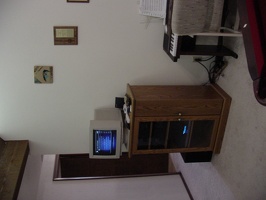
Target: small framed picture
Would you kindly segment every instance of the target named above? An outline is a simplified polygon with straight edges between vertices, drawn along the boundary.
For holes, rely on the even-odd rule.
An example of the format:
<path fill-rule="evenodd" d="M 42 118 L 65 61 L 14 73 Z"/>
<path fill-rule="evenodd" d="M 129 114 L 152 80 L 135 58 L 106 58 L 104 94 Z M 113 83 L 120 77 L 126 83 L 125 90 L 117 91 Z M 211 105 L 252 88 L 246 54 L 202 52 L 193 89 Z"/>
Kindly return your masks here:
<path fill-rule="evenodd" d="M 78 27 L 76 26 L 54 26 L 54 45 L 77 45 L 78 43 Z"/>
<path fill-rule="evenodd" d="M 67 2 L 72 2 L 85 3 L 89 3 L 89 0 L 67 0 Z"/>
<path fill-rule="evenodd" d="M 44 84 L 45 83 L 53 83 L 53 67 L 51 66 L 34 66 L 34 83 Z"/>

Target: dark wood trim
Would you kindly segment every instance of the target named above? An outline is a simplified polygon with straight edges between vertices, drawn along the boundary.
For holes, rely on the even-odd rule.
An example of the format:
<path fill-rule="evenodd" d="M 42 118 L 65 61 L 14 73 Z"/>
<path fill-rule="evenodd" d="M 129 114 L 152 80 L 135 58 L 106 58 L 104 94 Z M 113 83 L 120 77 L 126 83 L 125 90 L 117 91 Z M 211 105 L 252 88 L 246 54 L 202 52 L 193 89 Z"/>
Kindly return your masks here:
<path fill-rule="evenodd" d="M 128 178 L 145 177 L 160 176 L 179 175 L 191 200 L 195 200 L 194 199 L 184 178 L 181 172 L 176 172 L 174 165 L 169 155 L 168 161 L 169 159 L 169 166 L 171 166 L 167 168 L 170 169 L 168 173 L 147 174 L 128 175 L 114 176 L 106 176 L 88 177 L 78 177 L 66 178 L 62 178 L 58 175 L 60 175 L 59 166 L 60 168 L 60 161 L 59 156 L 61 155 L 56 155 L 55 160 L 54 172 L 53 179 L 55 181 L 62 181 L 81 180 L 86 180 L 105 179 L 113 179 Z M 70 154 L 64 156 L 75 156 L 73 155 L 82 156 L 86 156 L 89 154 Z"/>
<path fill-rule="evenodd" d="M 0 152 L 4 149 L 5 145 L 5 141 L 1 138 L 0 139 Z"/>
<path fill-rule="evenodd" d="M 181 172 L 179 172 L 179 174 L 183 182 L 189 196 L 191 200 L 195 200 L 194 199 L 187 184 Z"/>
<path fill-rule="evenodd" d="M 72 180 L 95 179 L 110 178 L 138 176 L 145 175 L 161 174 L 168 173 L 169 158 L 169 154 L 149 155 L 135 155 L 130 158 L 129 159 L 127 153 L 123 153 L 120 159 L 91 159 L 88 154 L 68 154 L 56 155 L 54 169 L 54 174 L 53 176 L 54 180 Z M 149 163 L 149 165 L 146 164 Z"/>
<path fill-rule="evenodd" d="M 95 176 L 91 177 L 79 177 L 63 178 L 54 178 L 53 181 L 63 181 L 80 180 L 89 180 L 106 179 L 113 179 L 128 178 L 145 177 L 154 176 L 158 176 L 175 175 L 179 173 L 177 172 L 173 172 L 171 173 L 166 173 L 150 174 L 146 174 L 134 175 L 130 175 L 114 176 L 103 176 L 93 177 Z"/>
<path fill-rule="evenodd" d="M 81 0 L 77 1 L 73 0 L 67 0 L 68 3 L 89 3 L 91 1 L 87 0 Z"/>

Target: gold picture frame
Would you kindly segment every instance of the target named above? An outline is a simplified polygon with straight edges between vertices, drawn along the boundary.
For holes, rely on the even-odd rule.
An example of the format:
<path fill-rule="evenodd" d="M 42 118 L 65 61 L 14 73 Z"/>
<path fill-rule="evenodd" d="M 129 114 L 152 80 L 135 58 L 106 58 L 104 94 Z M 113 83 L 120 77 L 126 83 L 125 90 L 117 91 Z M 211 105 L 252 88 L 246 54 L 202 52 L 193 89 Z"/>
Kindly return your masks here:
<path fill-rule="evenodd" d="M 54 45 L 77 45 L 78 43 L 78 27 L 76 26 L 54 26 Z"/>
<path fill-rule="evenodd" d="M 76 3 L 76 2 L 79 3 L 89 3 L 89 0 L 67 0 L 67 2 Z"/>

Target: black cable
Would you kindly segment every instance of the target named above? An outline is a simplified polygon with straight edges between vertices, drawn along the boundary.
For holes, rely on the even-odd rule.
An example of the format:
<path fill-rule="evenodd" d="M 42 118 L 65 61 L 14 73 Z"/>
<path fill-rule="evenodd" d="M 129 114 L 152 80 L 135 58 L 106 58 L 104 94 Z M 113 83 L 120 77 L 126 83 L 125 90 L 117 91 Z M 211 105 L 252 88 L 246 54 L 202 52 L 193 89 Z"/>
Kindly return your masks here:
<path fill-rule="evenodd" d="M 211 78 L 209 69 L 203 64 L 199 61 L 196 62 L 203 66 L 206 71 L 207 71 L 209 82 L 211 82 Z"/>
<path fill-rule="evenodd" d="M 204 68 L 207 72 L 209 81 L 208 82 L 203 85 L 205 85 L 210 82 L 210 83 L 214 83 L 217 82 L 223 71 L 224 63 L 224 61 L 216 60 L 212 61 L 209 66 L 209 70 L 202 62 L 203 61 L 207 61 L 213 58 L 215 56 L 213 56 L 209 58 L 204 60 L 196 60 L 196 62 L 200 64 L 200 65 L 204 67 Z"/>
<path fill-rule="evenodd" d="M 211 83 L 214 83 L 218 81 L 220 76 L 221 76 L 222 73 L 226 66 L 226 63 L 222 60 L 223 61 L 218 61 L 216 60 L 210 63 L 210 74 L 211 80 L 210 78 Z M 214 64 L 211 68 L 211 66 L 214 62 Z"/>
<path fill-rule="evenodd" d="M 215 57 L 213 56 L 212 56 L 209 58 L 204 60 L 202 59 L 198 60 L 201 62 L 204 61 L 208 61 L 212 59 L 213 58 Z"/>
<path fill-rule="evenodd" d="M 216 61 L 214 61 L 210 63 L 210 81 L 211 83 L 215 83 L 214 74 L 215 74 L 216 66 Z M 214 65 L 211 67 L 211 66 L 213 63 Z"/>
<path fill-rule="evenodd" d="M 203 64 L 199 61 L 196 62 L 198 63 L 204 67 L 207 72 L 208 73 L 209 73 L 209 69 Z"/>

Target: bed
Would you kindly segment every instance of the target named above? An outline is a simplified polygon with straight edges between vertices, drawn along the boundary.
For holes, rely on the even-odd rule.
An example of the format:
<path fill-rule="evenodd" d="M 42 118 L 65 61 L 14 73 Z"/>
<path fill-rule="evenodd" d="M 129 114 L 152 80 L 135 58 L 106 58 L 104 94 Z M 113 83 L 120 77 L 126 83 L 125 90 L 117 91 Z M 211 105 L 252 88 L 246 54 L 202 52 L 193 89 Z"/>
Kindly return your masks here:
<path fill-rule="evenodd" d="M 238 8 L 241 22 L 243 38 L 245 47 L 249 72 L 253 81 L 254 94 L 258 102 L 265 106 L 266 104 L 266 68 L 265 64 L 266 54 L 266 13 L 265 15 L 266 7 L 265 0 L 237 0 Z"/>

